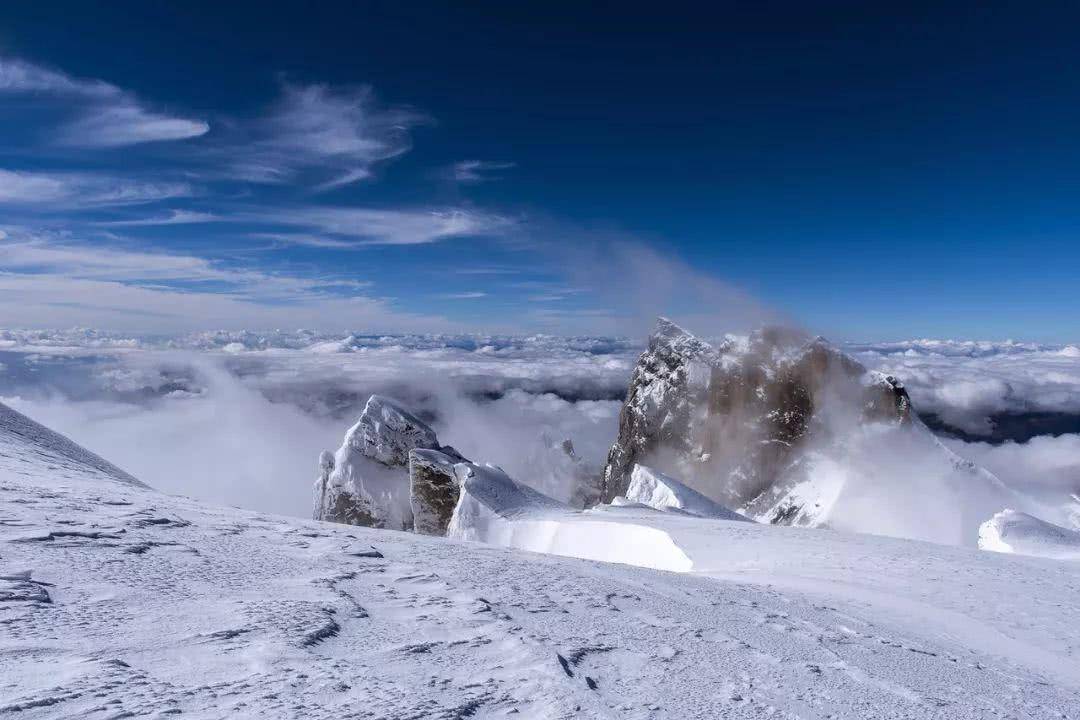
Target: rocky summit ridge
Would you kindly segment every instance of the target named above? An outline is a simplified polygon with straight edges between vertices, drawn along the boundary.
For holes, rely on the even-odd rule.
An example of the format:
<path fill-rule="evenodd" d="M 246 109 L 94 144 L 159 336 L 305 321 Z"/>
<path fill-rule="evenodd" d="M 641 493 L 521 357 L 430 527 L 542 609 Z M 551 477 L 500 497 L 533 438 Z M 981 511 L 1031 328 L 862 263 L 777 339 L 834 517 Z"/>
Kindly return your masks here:
<path fill-rule="evenodd" d="M 747 337 L 727 337 L 715 344 L 701 340 L 666 318 L 660 318 L 635 366 L 620 417 L 618 437 L 610 450 L 602 478 L 602 499 L 605 503 L 626 494 L 635 465 L 648 465 L 680 479 L 724 506 L 746 509 L 749 515 L 765 521 L 781 523 L 811 520 L 804 507 L 790 502 L 784 489 L 797 484 L 797 459 L 813 441 L 827 441 L 851 427 L 869 422 L 883 422 L 899 427 L 912 424 L 911 402 L 902 384 L 895 378 L 870 371 L 820 337 L 812 337 L 793 329 L 767 327 Z"/>

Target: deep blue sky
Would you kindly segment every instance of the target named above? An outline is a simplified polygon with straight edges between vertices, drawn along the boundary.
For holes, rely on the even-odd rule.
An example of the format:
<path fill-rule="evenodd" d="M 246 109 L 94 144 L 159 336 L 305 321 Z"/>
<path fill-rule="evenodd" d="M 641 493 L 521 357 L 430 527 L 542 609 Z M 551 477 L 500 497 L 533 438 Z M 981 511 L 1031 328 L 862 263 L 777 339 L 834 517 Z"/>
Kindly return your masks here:
<path fill-rule="evenodd" d="M 8 3 L 0 15 L 0 229 L 0 325 L 94 325 L 127 329 L 299 324 L 374 330 L 464 328 L 559 332 L 637 332 L 639 318 L 660 311 L 698 318 L 717 312 L 720 326 L 759 304 L 833 336 L 857 339 L 933 336 L 1077 340 L 1079 322 L 1080 128 L 1080 6 L 999 4 L 992 8 L 926 5 L 759 3 L 725 7 L 668 3 L 641 9 L 583 4 L 325 3 L 38 3 Z"/>

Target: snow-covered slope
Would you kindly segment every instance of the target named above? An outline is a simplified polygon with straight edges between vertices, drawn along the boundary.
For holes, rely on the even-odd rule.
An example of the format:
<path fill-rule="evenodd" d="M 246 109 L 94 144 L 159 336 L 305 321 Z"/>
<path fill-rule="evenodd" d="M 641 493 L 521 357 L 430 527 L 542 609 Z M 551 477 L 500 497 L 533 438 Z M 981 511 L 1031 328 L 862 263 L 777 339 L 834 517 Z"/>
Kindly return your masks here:
<path fill-rule="evenodd" d="M 696 516 L 730 520 L 748 521 L 745 517 L 712 501 L 676 480 L 646 466 L 635 464 L 630 474 L 630 481 L 625 498 L 615 498 L 661 510 L 679 510 Z"/>
<path fill-rule="evenodd" d="M 905 718 L 1072 717 L 1080 703 L 1080 566 L 888 539 L 694 518 L 635 507 L 610 511 L 709 529 L 714 552 L 706 573 L 675 573 L 527 553 L 438 538 L 209 507 L 185 498 L 163 495 L 99 467 L 98 462 L 50 433 L 4 432 L 0 437 L 0 716 L 16 718 L 113 718 L 139 716 L 303 718 L 676 718 L 767 717 Z"/>
<path fill-rule="evenodd" d="M 108 481 L 145 487 L 139 480 L 107 461 L 63 436 L 5 405 L 0 402 L 0 467 L 6 473 L 30 476 L 36 476 L 46 469 L 52 478 L 101 478 Z"/>
<path fill-rule="evenodd" d="M 1016 510 L 1006 509 L 996 514 L 980 527 L 978 544 L 981 549 L 995 552 L 1047 557 L 1065 560 L 1080 560 L 1080 532 L 1061 527 Z"/>

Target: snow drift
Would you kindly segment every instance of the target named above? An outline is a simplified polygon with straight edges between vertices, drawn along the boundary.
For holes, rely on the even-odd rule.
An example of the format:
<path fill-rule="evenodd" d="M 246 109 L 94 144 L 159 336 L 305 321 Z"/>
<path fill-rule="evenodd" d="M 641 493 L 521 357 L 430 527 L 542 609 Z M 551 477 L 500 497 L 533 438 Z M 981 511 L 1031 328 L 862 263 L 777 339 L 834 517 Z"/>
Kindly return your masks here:
<path fill-rule="evenodd" d="M 629 503 L 636 503 L 659 510 L 677 510 L 701 517 L 741 521 L 750 521 L 746 518 L 712 501 L 678 481 L 643 465 L 635 465 L 630 476 L 630 481 L 625 498 L 615 498 L 616 501 L 624 500 Z"/>
<path fill-rule="evenodd" d="M 980 526 L 978 538 L 978 545 L 980 549 L 996 552 L 1038 556 L 1062 560 L 1080 560 L 1080 533 L 1044 521 L 1025 513 L 1010 509 L 1004 509 Z"/>

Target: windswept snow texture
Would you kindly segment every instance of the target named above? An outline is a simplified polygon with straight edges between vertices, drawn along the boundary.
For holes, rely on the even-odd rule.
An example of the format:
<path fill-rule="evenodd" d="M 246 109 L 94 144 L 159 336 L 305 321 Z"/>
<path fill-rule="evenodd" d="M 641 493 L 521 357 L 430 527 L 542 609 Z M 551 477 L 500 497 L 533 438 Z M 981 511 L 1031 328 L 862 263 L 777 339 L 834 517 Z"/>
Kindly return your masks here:
<path fill-rule="evenodd" d="M 207 506 L 183 497 L 163 495 L 77 460 L 53 435 L 4 433 L 0 446 L 0 718 L 223 717 L 302 718 L 796 718 L 1069 718 L 1080 708 L 1080 566 L 894 540 L 719 521 L 639 509 L 633 526 L 661 530 L 652 518 L 709 530 L 708 574 L 681 574 L 527 553 L 405 533 L 337 525 Z"/>
<path fill-rule="evenodd" d="M 94 475 L 131 485 L 144 486 L 141 482 L 124 471 L 61 435 L 0 403 L 0 457 L 6 470 L 21 474 L 33 475 L 43 467 L 56 477 L 68 477 L 70 473 L 80 477 Z"/>
<path fill-rule="evenodd" d="M 1064 528 L 1044 521 L 1027 514 L 1010 509 L 1006 509 L 994 516 L 980 527 L 978 544 L 981 549 L 995 552 L 1047 557 L 1064 560 L 1080 560 L 1080 532 Z"/>
<path fill-rule="evenodd" d="M 743 516 L 716 503 L 678 481 L 648 467 L 636 464 L 630 475 L 630 481 L 625 500 L 660 510 L 670 509 L 679 510 L 696 516 L 741 521 L 750 521 Z"/>

